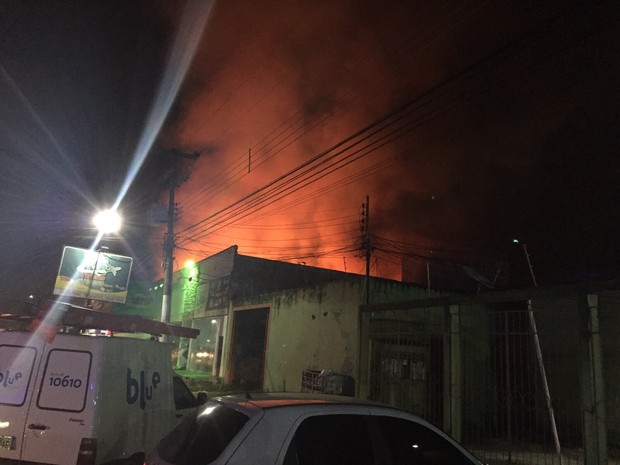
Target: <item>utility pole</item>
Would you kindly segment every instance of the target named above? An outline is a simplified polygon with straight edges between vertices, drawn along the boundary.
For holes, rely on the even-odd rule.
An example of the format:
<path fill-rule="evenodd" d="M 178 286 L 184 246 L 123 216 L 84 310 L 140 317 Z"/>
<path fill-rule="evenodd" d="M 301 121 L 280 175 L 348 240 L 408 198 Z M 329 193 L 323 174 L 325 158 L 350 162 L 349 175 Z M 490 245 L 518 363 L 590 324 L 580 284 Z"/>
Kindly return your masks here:
<path fill-rule="evenodd" d="M 370 305 L 370 265 L 372 248 L 369 227 L 369 196 L 366 196 L 366 202 L 362 206 L 362 217 L 361 221 L 362 231 L 362 247 L 365 253 L 366 272 L 365 287 L 365 301 L 366 305 Z"/>
<path fill-rule="evenodd" d="M 172 284 L 175 242 L 174 237 L 174 226 L 176 214 L 175 195 L 175 189 L 190 176 L 185 172 L 183 176 L 179 176 L 178 159 L 181 158 L 195 160 L 201 155 L 197 152 L 190 154 L 183 153 L 177 150 L 173 150 L 169 152 L 173 159 L 172 164 L 173 166 L 170 180 L 168 206 L 167 215 L 167 229 L 163 244 L 163 252 L 164 258 L 163 262 L 164 272 L 164 282 L 162 302 L 161 321 L 166 323 L 170 323 L 172 295 Z M 163 340 L 166 341 L 166 336 L 163 336 Z"/>

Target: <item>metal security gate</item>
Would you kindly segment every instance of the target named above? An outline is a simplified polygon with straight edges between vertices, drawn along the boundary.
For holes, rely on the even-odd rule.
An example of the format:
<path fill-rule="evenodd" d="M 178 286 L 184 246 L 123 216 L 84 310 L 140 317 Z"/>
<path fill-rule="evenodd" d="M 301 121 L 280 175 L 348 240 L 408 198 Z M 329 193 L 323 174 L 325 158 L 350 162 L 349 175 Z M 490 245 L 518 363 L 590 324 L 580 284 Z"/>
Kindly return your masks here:
<path fill-rule="evenodd" d="M 370 317 L 367 321 L 369 329 L 369 398 L 413 412 L 440 426 L 443 422 L 444 358 L 444 350 L 448 335 L 444 333 L 441 312 L 438 318 L 431 318 L 427 321 L 417 321 L 411 311 L 402 315 L 390 312 L 390 314 L 382 314 L 378 317 Z"/>
<path fill-rule="evenodd" d="M 485 416 L 476 428 L 466 429 L 463 440 L 471 447 L 476 449 L 478 456 L 491 463 L 557 464 L 566 465 L 583 463 L 581 451 L 583 439 L 581 428 L 578 362 L 578 335 L 575 326 L 570 326 L 571 318 L 566 325 L 553 325 L 553 317 L 549 309 L 538 308 L 535 313 L 537 324 L 533 327 L 530 313 L 525 302 L 511 302 L 492 306 L 489 310 L 489 364 L 485 371 L 488 384 L 494 388 L 487 391 L 487 408 Z M 468 400 L 479 394 L 471 383 L 466 383 L 465 416 L 469 413 L 467 408 Z M 537 358 L 536 343 L 543 347 L 541 360 Z M 551 404 L 547 403 L 545 380 L 551 393 Z"/>

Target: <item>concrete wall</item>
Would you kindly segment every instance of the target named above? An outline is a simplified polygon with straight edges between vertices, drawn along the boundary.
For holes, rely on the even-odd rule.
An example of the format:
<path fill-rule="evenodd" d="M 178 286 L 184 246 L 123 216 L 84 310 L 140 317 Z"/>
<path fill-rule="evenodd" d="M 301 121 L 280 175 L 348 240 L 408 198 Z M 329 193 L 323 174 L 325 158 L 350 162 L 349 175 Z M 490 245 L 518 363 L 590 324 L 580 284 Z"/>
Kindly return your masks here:
<path fill-rule="evenodd" d="M 330 370 L 336 373 L 355 376 L 357 366 L 359 338 L 358 311 L 361 298 L 361 291 L 359 283 L 347 282 L 337 282 L 321 286 L 280 292 L 274 295 L 271 300 L 264 374 L 264 388 L 271 391 L 301 391 L 302 372 L 306 369 L 317 370 Z"/>
<path fill-rule="evenodd" d="M 287 290 L 250 298 L 235 300 L 232 308 L 243 308 L 248 306 L 265 305 L 270 308 L 264 371 L 264 388 L 271 391 L 285 391 L 298 392 L 302 390 L 302 370 L 330 370 L 334 373 L 352 376 L 356 384 L 360 383 L 358 367 L 360 345 L 359 332 L 359 306 L 365 302 L 364 278 L 348 279 L 310 287 Z M 417 298 L 427 295 L 427 291 L 416 286 L 385 280 L 372 280 L 371 299 L 377 302 L 387 302 L 393 300 Z"/>
<path fill-rule="evenodd" d="M 620 329 L 620 291 L 600 294 L 600 323 L 603 365 L 603 373 L 605 386 L 606 406 L 606 417 L 608 428 L 608 439 L 610 448 L 617 455 L 620 451 L 620 367 L 618 363 L 620 359 L 620 340 L 618 336 Z"/>
<path fill-rule="evenodd" d="M 497 389 L 495 378 L 491 373 L 493 369 L 492 357 L 490 351 L 490 336 L 492 329 L 488 307 L 482 305 L 462 305 L 460 309 L 462 342 L 462 376 L 464 385 L 463 424 L 464 429 L 474 428 L 478 429 L 485 419 L 496 416 L 496 404 L 495 400 Z"/>

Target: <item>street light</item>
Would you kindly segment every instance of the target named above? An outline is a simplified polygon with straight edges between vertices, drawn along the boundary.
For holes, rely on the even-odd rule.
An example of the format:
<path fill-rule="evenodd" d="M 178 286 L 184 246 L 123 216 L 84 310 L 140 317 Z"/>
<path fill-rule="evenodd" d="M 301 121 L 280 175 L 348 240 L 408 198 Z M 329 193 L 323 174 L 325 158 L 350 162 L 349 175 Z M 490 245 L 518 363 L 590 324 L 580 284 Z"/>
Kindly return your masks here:
<path fill-rule="evenodd" d="M 99 245 L 104 235 L 117 233 L 120 230 L 122 222 L 121 217 L 117 211 L 113 208 L 111 209 L 101 210 L 95 214 L 92 220 L 93 225 L 97 228 L 98 232 L 95 241 L 91 247 L 91 251 L 96 249 L 96 257 L 89 282 L 85 300 L 85 306 L 92 308 L 95 301 L 90 299 L 90 295 L 94 279 L 97 272 L 100 256 L 103 251 L 109 251 L 108 247 Z"/>
<path fill-rule="evenodd" d="M 122 219 L 118 212 L 114 209 L 109 209 L 98 212 L 93 218 L 93 223 L 98 230 L 100 234 L 114 233 L 119 231 L 121 227 L 122 223 Z"/>

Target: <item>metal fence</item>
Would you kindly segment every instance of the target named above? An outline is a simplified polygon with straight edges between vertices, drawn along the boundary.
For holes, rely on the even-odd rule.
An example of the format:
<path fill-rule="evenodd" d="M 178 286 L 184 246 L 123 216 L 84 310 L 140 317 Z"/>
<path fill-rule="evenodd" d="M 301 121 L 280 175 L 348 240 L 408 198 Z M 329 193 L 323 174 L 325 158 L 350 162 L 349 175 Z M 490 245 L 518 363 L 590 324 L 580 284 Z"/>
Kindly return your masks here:
<path fill-rule="evenodd" d="M 488 365 L 481 369 L 476 380 L 465 383 L 465 419 L 476 412 L 469 412 L 467 400 L 478 395 L 477 384 L 486 383 L 494 388 L 486 390 L 485 414 L 481 422 L 464 429 L 463 441 L 476 451 L 483 459 L 514 463 L 535 464 L 561 464 L 566 465 L 584 463 L 580 453 L 583 441 L 582 425 L 579 415 L 581 411 L 579 388 L 577 329 L 570 319 L 552 327 L 549 323 L 554 319 L 549 308 L 539 307 L 531 311 L 521 302 L 512 302 L 504 305 L 496 305 L 487 310 L 489 315 L 489 348 Z"/>
<path fill-rule="evenodd" d="M 544 464 L 577 465 L 594 462 L 584 457 L 584 424 L 583 391 L 590 381 L 584 377 L 583 363 L 590 355 L 584 353 L 591 341 L 583 341 L 583 323 L 576 298 L 555 299 L 519 300 L 460 306 L 451 313 L 447 307 L 419 308 L 362 312 L 361 363 L 367 367 L 367 391 L 361 391 L 366 397 L 412 411 L 454 435 L 486 463 Z M 617 371 L 610 358 L 619 352 L 608 348 L 606 357 L 609 374 Z M 608 405 L 620 405 L 620 394 L 616 394 Z M 607 346 L 618 347 L 620 343 L 608 341 Z M 608 463 L 617 463 L 611 453 Z"/>

